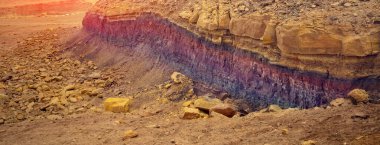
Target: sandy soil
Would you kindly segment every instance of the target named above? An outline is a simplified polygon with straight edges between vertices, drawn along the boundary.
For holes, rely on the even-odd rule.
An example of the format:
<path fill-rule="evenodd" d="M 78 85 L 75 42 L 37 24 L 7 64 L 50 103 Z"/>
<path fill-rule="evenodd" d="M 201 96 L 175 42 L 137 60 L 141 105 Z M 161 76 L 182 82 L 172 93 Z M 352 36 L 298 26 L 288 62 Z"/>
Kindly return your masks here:
<path fill-rule="evenodd" d="M 66 41 L 80 32 L 82 13 L 67 15 L 38 17 L 1 18 L 0 35 L 0 94 L 6 95 L 5 99 L 0 97 L 0 144 L 50 144 L 178 144 L 182 145 L 195 144 L 255 144 L 259 145 L 292 144 L 299 144 L 310 139 L 318 144 L 338 144 L 377 145 L 380 141 L 380 104 L 370 104 L 348 105 L 337 107 L 319 107 L 307 110 L 290 109 L 269 113 L 252 112 L 245 116 L 230 118 L 219 116 L 209 118 L 190 120 L 181 119 L 182 115 L 181 107 L 183 101 L 159 96 L 167 91 L 156 86 L 169 82 L 170 69 L 157 69 L 149 70 L 143 62 L 127 67 L 135 71 L 113 67 L 98 66 L 89 60 L 68 58 L 61 53 L 65 48 Z M 134 100 L 129 113 L 112 113 L 103 111 L 102 103 L 105 98 L 114 96 L 121 97 L 133 96 Z M 61 106 L 57 104 L 50 104 L 55 97 L 62 95 L 60 91 L 73 84 L 81 96 L 70 100 Z M 137 133 L 137 137 L 123 139 L 126 130 L 133 130 Z"/>

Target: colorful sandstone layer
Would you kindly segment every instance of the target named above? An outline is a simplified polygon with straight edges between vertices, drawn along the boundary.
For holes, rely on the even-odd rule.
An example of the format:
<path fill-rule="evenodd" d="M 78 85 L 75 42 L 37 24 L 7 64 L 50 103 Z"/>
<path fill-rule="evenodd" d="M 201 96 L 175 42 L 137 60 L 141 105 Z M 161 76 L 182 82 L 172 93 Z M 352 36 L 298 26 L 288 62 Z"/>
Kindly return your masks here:
<path fill-rule="evenodd" d="M 312 7 L 305 7 L 302 12 L 298 12 L 296 17 L 292 12 L 277 13 L 282 9 L 286 9 L 284 2 L 269 1 L 253 2 L 236 2 L 229 0 L 202 0 L 195 2 L 191 2 L 179 0 L 123 1 L 101 0 L 89 11 L 83 21 L 84 28 L 88 32 L 97 34 L 105 40 L 118 40 L 121 44 L 136 43 L 148 45 L 151 52 L 164 57 L 167 62 L 176 62 L 176 67 L 181 68 L 196 80 L 204 82 L 227 91 L 235 96 L 238 96 L 250 101 L 254 106 L 263 106 L 273 103 L 280 104 L 284 106 L 297 106 L 305 108 L 321 105 L 337 97 L 345 97 L 348 91 L 354 88 L 362 88 L 376 94 L 379 90 L 380 82 L 379 78 L 380 72 L 380 27 L 377 20 L 377 15 L 370 17 L 368 13 L 374 13 L 380 10 L 368 8 L 360 11 L 355 15 L 367 15 L 354 21 L 332 11 L 341 7 L 347 7 L 346 3 L 337 5 L 332 2 L 324 2 L 317 6 L 331 11 L 331 13 L 315 12 Z M 361 8 L 379 5 L 376 1 L 354 2 L 352 7 Z M 340 22 L 329 22 L 324 18 L 336 17 Z M 297 7 L 303 7 L 309 3 L 301 4 Z M 350 7 L 342 12 L 350 11 Z"/>

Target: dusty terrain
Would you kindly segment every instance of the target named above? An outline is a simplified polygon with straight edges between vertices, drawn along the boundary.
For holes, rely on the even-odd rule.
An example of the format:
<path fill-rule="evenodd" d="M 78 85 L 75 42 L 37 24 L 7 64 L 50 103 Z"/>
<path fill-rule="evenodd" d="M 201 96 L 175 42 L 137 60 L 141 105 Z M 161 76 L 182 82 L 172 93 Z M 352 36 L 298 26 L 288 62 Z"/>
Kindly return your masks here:
<path fill-rule="evenodd" d="M 369 103 L 332 105 L 326 105 L 309 109 L 301 110 L 293 108 L 269 112 L 248 110 L 239 100 L 221 98 L 227 103 L 238 105 L 239 113 L 232 118 L 228 118 L 221 115 L 213 115 L 203 118 L 188 120 L 183 119 L 183 102 L 207 96 L 211 91 L 197 82 L 185 83 L 176 83 L 169 77 L 175 69 L 167 65 L 156 65 L 154 60 L 144 60 L 144 56 L 129 50 L 125 50 L 122 64 L 104 65 L 100 57 L 94 58 L 73 57 L 69 55 L 72 48 L 71 43 L 76 36 L 81 33 L 83 12 L 75 12 L 65 15 L 8 17 L 0 19 L 0 144 L 94 144 L 177 144 L 181 145 L 196 144 L 256 144 L 260 145 L 289 144 L 299 144 L 309 141 L 315 144 L 334 144 L 377 145 L 380 141 L 380 104 Z M 131 105 L 128 113 L 113 113 L 104 111 L 103 101 L 110 97 L 130 98 L 134 100 Z M 130 138 L 125 138 L 124 132 L 132 129 L 137 135 Z M 81 40 L 75 43 L 77 50 L 87 43 Z M 221 97 L 220 94 L 211 94 L 212 97 Z M 193 88 L 196 92 L 188 94 Z"/>

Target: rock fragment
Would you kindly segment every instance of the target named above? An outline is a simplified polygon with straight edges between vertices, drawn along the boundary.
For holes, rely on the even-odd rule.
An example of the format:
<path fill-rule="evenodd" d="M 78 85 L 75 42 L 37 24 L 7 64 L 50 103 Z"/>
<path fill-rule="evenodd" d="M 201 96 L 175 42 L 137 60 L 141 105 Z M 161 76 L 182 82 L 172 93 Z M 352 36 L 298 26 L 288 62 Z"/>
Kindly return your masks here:
<path fill-rule="evenodd" d="M 313 140 L 306 140 L 308 141 L 304 141 L 300 144 L 303 145 L 316 145 L 317 142 Z"/>
<path fill-rule="evenodd" d="M 282 108 L 280 106 L 276 105 L 271 105 L 269 106 L 267 111 L 270 112 L 278 112 L 282 111 Z"/>
<path fill-rule="evenodd" d="M 200 98 L 194 101 L 194 107 L 197 108 L 208 111 L 213 107 L 217 105 L 222 103 L 222 101 L 218 99 L 202 98 Z"/>
<path fill-rule="evenodd" d="M 50 115 L 46 117 L 47 119 L 52 120 L 57 120 L 62 119 L 62 116 L 58 115 Z"/>
<path fill-rule="evenodd" d="M 130 138 L 134 138 L 138 137 L 138 134 L 133 130 L 129 130 L 125 132 L 124 132 L 123 136 L 123 140 L 129 139 Z"/>
<path fill-rule="evenodd" d="M 184 82 L 187 78 L 186 76 L 178 72 L 173 72 L 171 76 L 172 81 L 175 83 L 180 83 Z"/>
<path fill-rule="evenodd" d="M 238 112 L 234 109 L 234 107 L 228 104 L 218 104 L 216 105 L 210 109 L 211 111 L 222 114 L 223 115 L 231 118 L 232 117 Z"/>
<path fill-rule="evenodd" d="M 127 98 L 107 98 L 104 102 L 104 107 L 106 111 L 108 111 L 116 113 L 120 113 L 124 112 L 124 113 L 129 111 L 129 106 L 131 103 L 131 99 Z"/>
<path fill-rule="evenodd" d="M 355 102 L 356 103 L 365 103 L 369 101 L 369 95 L 365 90 L 361 89 L 355 89 L 351 91 L 348 94 L 348 96 L 352 98 Z"/>
<path fill-rule="evenodd" d="M 196 119 L 207 116 L 207 114 L 201 112 L 199 109 L 195 108 L 184 107 L 183 110 L 184 113 L 182 119 L 188 119 L 186 120 Z"/>
<path fill-rule="evenodd" d="M 347 106 L 352 105 L 352 104 L 351 100 L 343 98 L 338 98 L 330 102 L 330 105 L 334 107 L 343 106 Z"/>

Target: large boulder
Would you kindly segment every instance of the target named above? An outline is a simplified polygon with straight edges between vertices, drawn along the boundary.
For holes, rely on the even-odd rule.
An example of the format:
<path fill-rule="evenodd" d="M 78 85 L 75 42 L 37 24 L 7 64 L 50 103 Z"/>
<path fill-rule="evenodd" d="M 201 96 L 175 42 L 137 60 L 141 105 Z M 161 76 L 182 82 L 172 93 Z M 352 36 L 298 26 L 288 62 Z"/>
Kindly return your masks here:
<path fill-rule="evenodd" d="M 236 109 L 231 105 L 227 104 L 217 104 L 217 105 L 211 108 L 210 110 L 213 112 L 215 112 L 231 118 L 232 117 L 237 113 Z"/>
<path fill-rule="evenodd" d="M 202 109 L 200 110 L 210 111 L 211 108 L 219 104 L 222 104 L 222 101 L 218 99 L 202 98 L 200 98 L 194 101 L 194 107 L 197 108 Z"/>
<path fill-rule="evenodd" d="M 207 117 L 208 115 L 200 111 L 200 110 L 196 108 L 184 107 L 183 110 L 184 113 L 182 119 L 188 119 L 186 120 L 197 119 L 203 117 Z"/>
<path fill-rule="evenodd" d="M 361 89 L 355 89 L 351 91 L 348 94 L 348 96 L 352 98 L 356 103 L 367 102 L 369 101 L 369 95 L 365 90 Z"/>

